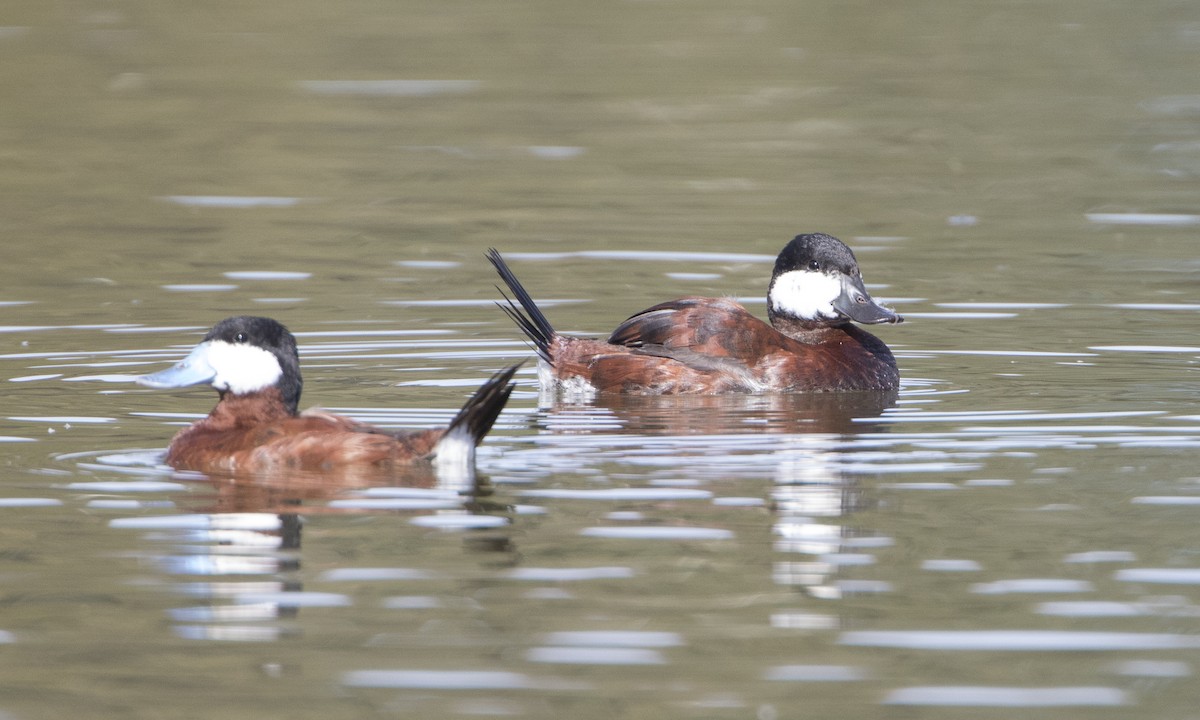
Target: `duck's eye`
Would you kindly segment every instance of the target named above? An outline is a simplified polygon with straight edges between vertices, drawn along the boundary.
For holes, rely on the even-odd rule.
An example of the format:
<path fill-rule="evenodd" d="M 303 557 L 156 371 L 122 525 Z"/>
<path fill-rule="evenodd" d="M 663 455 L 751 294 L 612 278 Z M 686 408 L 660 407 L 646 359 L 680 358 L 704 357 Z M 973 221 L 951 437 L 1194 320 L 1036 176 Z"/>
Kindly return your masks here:
<path fill-rule="evenodd" d="M 244 332 L 238 332 L 235 336 L 235 342 L 240 344 L 241 343 L 245 343 L 248 339 L 248 335 Z"/>
<path fill-rule="evenodd" d="M 811 260 L 808 265 L 809 269 L 815 271 L 820 271 L 821 267 L 819 262 L 815 260 Z"/>

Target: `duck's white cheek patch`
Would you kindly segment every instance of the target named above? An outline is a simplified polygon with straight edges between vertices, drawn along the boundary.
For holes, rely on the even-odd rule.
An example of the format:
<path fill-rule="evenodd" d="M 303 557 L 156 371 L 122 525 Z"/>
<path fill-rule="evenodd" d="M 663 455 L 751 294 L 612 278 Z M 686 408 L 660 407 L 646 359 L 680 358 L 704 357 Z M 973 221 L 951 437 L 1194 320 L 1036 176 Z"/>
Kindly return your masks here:
<path fill-rule="evenodd" d="M 837 313 L 831 303 L 842 294 L 842 283 L 840 278 L 815 271 L 792 271 L 778 276 L 772 289 L 770 301 L 774 310 L 778 313 L 810 320 L 837 318 Z"/>
<path fill-rule="evenodd" d="M 213 387 L 236 394 L 250 393 L 275 385 L 282 377 L 282 370 L 276 357 L 268 351 L 255 346 L 244 344 L 232 344 L 222 341 L 213 341 L 208 353 L 208 363 L 216 372 L 216 376 L 212 382 Z"/>

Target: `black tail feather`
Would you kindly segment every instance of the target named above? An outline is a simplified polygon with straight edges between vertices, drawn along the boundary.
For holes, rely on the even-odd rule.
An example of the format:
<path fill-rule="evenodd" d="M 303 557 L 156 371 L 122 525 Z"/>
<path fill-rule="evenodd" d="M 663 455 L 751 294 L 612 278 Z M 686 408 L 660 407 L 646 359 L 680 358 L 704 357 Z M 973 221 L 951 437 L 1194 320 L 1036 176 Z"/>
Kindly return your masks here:
<path fill-rule="evenodd" d="M 463 406 L 450 423 L 447 429 L 447 434 L 462 426 L 466 428 L 475 445 L 479 445 L 490 430 L 506 404 L 515 386 L 511 381 L 515 373 L 524 362 L 520 362 L 502 369 L 485 382 Z"/>
<path fill-rule="evenodd" d="M 512 319 L 533 344 L 536 352 L 541 359 L 552 365 L 551 345 L 556 334 L 550 323 L 496 249 L 492 248 L 486 253 L 487 257 L 516 299 L 515 301 L 501 289 L 497 287 L 506 302 L 497 302 L 497 306 Z"/>

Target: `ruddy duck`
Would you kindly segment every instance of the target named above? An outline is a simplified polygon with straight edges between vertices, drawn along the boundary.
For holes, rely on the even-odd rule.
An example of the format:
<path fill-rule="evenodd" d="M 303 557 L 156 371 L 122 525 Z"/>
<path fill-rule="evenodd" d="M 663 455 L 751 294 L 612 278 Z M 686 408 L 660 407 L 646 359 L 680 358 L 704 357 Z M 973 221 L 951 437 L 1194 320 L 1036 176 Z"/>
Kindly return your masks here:
<path fill-rule="evenodd" d="M 571 396 L 598 392 L 653 395 L 776 392 L 889 391 L 898 388 L 899 374 L 895 359 L 885 343 L 851 323 L 902 323 L 900 315 L 874 301 L 866 290 L 855 256 L 845 244 L 828 234 L 799 234 L 783 248 L 775 263 L 767 298 L 768 324 L 751 315 L 742 305 L 728 298 L 687 297 L 656 305 L 628 318 L 605 340 L 559 335 L 495 249 L 486 255 L 514 296 L 499 306 L 512 318 L 532 342 L 539 359 L 539 378 L 543 389 L 561 388 Z"/>
<path fill-rule="evenodd" d="M 166 462 L 173 467 L 209 473 L 255 473 L 281 469 L 326 470 L 355 465 L 374 465 L 385 469 L 425 461 L 462 468 L 472 465 L 475 448 L 492 426 L 514 389 L 511 379 L 520 364 L 501 370 L 478 389 L 446 427 L 412 432 L 393 432 L 320 410 L 297 411 L 302 385 L 296 341 L 281 323 L 264 317 L 238 316 L 225 319 L 213 327 L 189 355 L 172 367 L 137 379 L 140 384 L 155 388 L 175 388 L 208 383 L 219 392 L 219 401 L 207 417 L 175 434 L 166 453 Z"/>

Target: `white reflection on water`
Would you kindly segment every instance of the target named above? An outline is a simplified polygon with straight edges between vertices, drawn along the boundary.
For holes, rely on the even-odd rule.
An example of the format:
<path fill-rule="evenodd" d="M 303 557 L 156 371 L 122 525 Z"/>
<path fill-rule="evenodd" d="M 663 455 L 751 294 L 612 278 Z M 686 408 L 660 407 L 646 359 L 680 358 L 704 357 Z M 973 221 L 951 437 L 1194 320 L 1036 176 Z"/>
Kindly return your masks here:
<path fill-rule="evenodd" d="M 223 273 L 225 277 L 235 280 L 302 280 L 312 278 L 312 273 L 308 272 L 290 271 L 228 271 Z"/>
<path fill-rule="evenodd" d="M 192 556 L 177 556 L 156 558 L 156 563 L 164 573 L 184 575 L 264 575 L 278 573 L 281 569 L 279 560 L 262 556 L 239 556 L 196 555 Z"/>
<path fill-rule="evenodd" d="M 1105 225 L 1141 225 L 1164 226 L 1184 226 L 1200 224 L 1200 215 L 1172 213 L 1131 213 L 1090 213 L 1086 214 L 1087 219 L 1093 223 Z"/>
<path fill-rule="evenodd" d="M 225 513 L 223 514 L 199 514 L 144 516 L 112 519 L 109 524 L 112 528 L 155 529 L 199 529 L 271 531 L 280 529 L 281 521 L 277 515 L 266 513 Z"/>
<path fill-rule="evenodd" d="M 304 591 L 289 591 L 263 592 L 259 591 L 242 593 L 236 596 L 235 601 L 240 605 L 267 605 L 273 607 L 342 607 L 352 605 L 353 601 L 349 596 L 339 593 Z"/>
<path fill-rule="evenodd" d="M 450 531 L 480 529 L 503 527 L 511 523 L 509 519 L 501 516 L 470 514 L 463 512 L 418 516 L 410 519 L 409 523 L 417 526 L 435 528 Z"/>
<path fill-rule="evenodd" d="M 16 497 L 10 497 L 6 498 L 0 498 L 0 508 L 22 508 L 45 507 L 57 507 L 63 504 L 61 500 L 54 498 Z"/>
<path fill-rule="evenodd" d="M 1182 495 L 1178 496 L 1142 496 L 1136 497 L 1131 500 L 1132 504 L 1153 505 L 1178 506 L 1200 506 L 1200 496 L 1194 495 Z"/>
<path fill-rule="evenodd" d="M 754 497 L 730 496 L 718 497 L 713 498 L 712 503 L 717 506 L 734 507 L 762 507 L 766 505 L 766 501 L 762 498 Z"/>
<path fill-rule="evenodd" d="M 977 572 L 983 569 L 982 565 L 976 561 L 963 559 L 929 559 L 922 562 L 921 569 L 936 572 Z"/>
<path fill-rule="evenodd" d="M 264 576 L 276 577 L 298 567 L 297 546 L 299 529 L 297 519 L 266 512 L 231 512 L 169 515 L 143 515 L 114 518 L 108 522 L 111 528 L 141 530 L 145 542 L 169 546 L 170 554 L 159 554 L 148 548 L 137 553 L 140 560 L 167 577 L 160 583 L 166 590 L 211 601 L 204 606 L 168 609 L 174 635 L 188 640 L 265 642 L 277 640 L 293 632 L 272 624 L 304 607 L 332 607 L 350 604 L 349 599 L 334 593 L 301 592 L 299 585 L 253 579 Z M 175 490 L 176 483 L 120 482 L 103 481 L 96 483 L 74 483 L 73 490 L 123 492 L 140 485 L 140 492 L 159 490 L 184 494 L 187 490 Z M 206 576 L 230 578 L 224 581 L 181 582 L 168 576 Z M 151 509 L 167 503 L 138 503 L 137 509 Z M 217 599 L 233 600 L 235 605 L 212 603 Z"/>
<path fill-rule="evenodd" d="M 10 416 L 9 420 L 24 422 L 33 422 L 59 424 L 88 424 L 111 423 L 116 422 L 117 418 L 109 417 L 69 416 Z"/>
<path fill-rule="evenodd" d="M 198 207 L 232 208 L 236 209 L 270 207 L 292 207 L 302 202 L 302 198 L 292 197 L 248 196 L 219 196 L 215 195 L 205 196 L 174 195 L 161 197 L 160 199 L 171 203 L 185 206 Z"/>
<path fill-rule="evenodd" d="M 230 284 L 200 283 L 193 283 L 189 284 L 175 284 L 163 285 L 162 289 L 172 292 L 226 292 L 236 290 L 239 286 Z"/>
<path fill-rule="evenodd" d="M 172 592 L 189 597 L 214 599 L 219 598 L 235 598 L 240 594 L 250 592 L 271 593 L 281 591 L 285 585 L 282 581 L 241 580 L 237 581 L 181 582 L 169 586 Z"/>
<path fill-rule="evenodd" d="M 360 670 L 343 673 L 341 680 L 342 684 L 349 687 L 378 688 L 453 689 L 494 690 L 525 689 L 536 685 L 527 674 L 503 671 L 465 670 L 441 670 L 416 669 L 412 670 Z"/>
<path fill-rule="evenodd" d="M 883 483 L 879 485 L 880 489 L 899 490 L 934 491 L 957 490 L 961 487 L 953 483 L 943 482 L 925 481 L 927 482 Z"/>
<path fill-rule="evenodd" d="M 212 606 L 208 605 L 168 609 L 167 614 L 172 621 L 183 623 L 234 622 L 269 621 L 275 619 L 277 615 L 277 606 L 267 603 L 227 605 Z"/>
<path fill-rule="evenodd" d="M 94 481 L 90 482 L 77 482 L 66 485 L 66 489 L 79 491 L 107 493 L 143 492 L 177 492 L 185 490 L 187 486 L 181 483 L 158 481 Z"/>
<path fill-rule="evenodd" d="M 1046 615 L 1069 617 L 1135 617 L 1150 614 L 1145 606 L 1136 603 L 1109 601 L 1061 601 L 1041 603 L 1035 607 L 1035 612 Z"/>
<path fill-rule="evenodd" d="M 525 148 L 530 154 L 541 159 L 559 160 L 572 159 L 580 156 L 587 152 L 585 148 L 578 146 L 561 146 L 536 145 Z"/>
<path fill-rule="evenodd" d="M 182 639 L 224 642 L 273 642 L 296 632 L 290 632 L 282 628 L 263 625 L 176 625 L 172 627 L 172 632 Z"/>
<path fill-rule="evenodd" d="M 586 537 L 620 539 L 696 541 L 728 540 L 734 538 L 734 533 L 727 529 L 683 526 L 606 526 L 586 527 L 580 530 L 579 534 Z"/>
<path fill-rule="evenodd" d="M 1200 347 L 1194 346 L 1137 345 L 1098 345 L 1096 346 L 1089 346 L 1089 349 L 1100 351 L 1147 353 L 1176 353 L 1193 354 L 1200 353 Z"/>
<path fill-rule="evenodd" d="M 1157 584 L 1178 584 L 1195 585 L 1200 584 L 1200 566 L 1190 568 L 1130 568 L 1117 571 L 1114 576 L 1115 580 L 1127 582 L 1137 582 Z"/>
<path fill-rule="evenodd" d="M 665 665 L 666 659 L 656 648 L 670 648 L 684 646 L 683 637 L 673 632 L 621 630 L 575 630 L 552 632 L 539 638 L 543 646 L 530 648 L 526 654 L 526 660 L 533 662 L 563 662 L 581 665 Z"/>
<path fill-rule="evenodd" d="M 459 267 L 462 263 L 457 261 L 445 260 L 401 260 L 395 262 L 395 265 L 405 267 L 420 269 L 445 269 Z"/>
<path fill-rule="evenodd" d="M 786 611 L 772 614 L 769 624 L 771 628 L 808 631 L 821 631 L 838 629 L 841 620 L 835 615 L 819 613 L 796 611 Z"/>
<path fill-rule="evenodd" d="M 1063 562 L 1070 563 L 1107 563 L 1132 562 L 1136 560 L 1136 554 L 1126 551 L 1115 551 L 1097 550 L 1069 554 L 1063 560 Z"/>
<path fill-rule="evenodd" d="M 930 630 L 926 631 L 855 631 L 843 633 L 839 639 L 842 645 L 950 651 L 1022 651 L 1026 652 L 1151 650 L 1200 649 L 1200 636 L 1160 633 L 1017 630 L 985 630 L 951 631 Z"/>
<path fill-rule="evenodd" d="M 972 707 L 1034 708 L 1053 707 L 1106 707 L 1126 705 L 1131 700 L 1125 691 L 1109 687 L 1035 687 L 959 686 L 925 686 L 896 689 L 884 698 L 884 704 Z"/>
<path fill-rule="evenodd" d="M 635 573 L 632 568 L 621 566 L 601 566 L 597 567 L 569 567 L 563 568 L 525 567 L 515 568 L 507 572 L 506 577 L 516 580 L 536 582 L 572 582 L 609 579 L 623 579 L 635 577 Z"/>
<path fill-rule="evenodd" d="M 993 595 L 1023 593 L 1079 593 L 1092 592 L 1094 588 L 1093 584 L 1087 581 L 1052 578 L 1023 578 L 972 584 L 969 590 L 973 593 Z"/>

